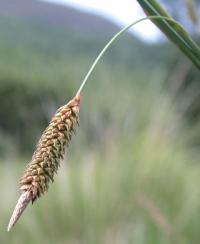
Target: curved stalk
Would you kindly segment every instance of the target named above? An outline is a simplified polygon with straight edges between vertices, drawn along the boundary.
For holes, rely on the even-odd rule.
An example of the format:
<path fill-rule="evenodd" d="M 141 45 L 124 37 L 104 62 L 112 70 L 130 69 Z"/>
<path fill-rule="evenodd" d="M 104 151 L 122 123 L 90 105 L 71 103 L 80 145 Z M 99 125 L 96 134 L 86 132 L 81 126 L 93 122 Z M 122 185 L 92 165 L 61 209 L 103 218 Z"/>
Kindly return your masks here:
<path fill-rule="evenodd" d="M 159 19 L 165 20 L 171 23 L 172 23 L 182 30 L 184 30 L 184 28 L 177 22 L 169 17 L 157 16 L 147 16 L 149 17 L 145 17 L 133 22 L 122 29 L 108 42 L 99 54 L 91 66 L 85 77 L 80 86 L 77 92 L 78 97 L 79 96 L 88 79 L 92 73 L 98 63 L 103 55 L 116 39 L 129 29 L 135 25 L 141 22 L 146 20 Z M 188 45 L 190 44 L 185 43 L 185 48 L 189 49 L 188 50 L 188 52 L 193 52 L 192 48 Z M 199 62 L 200 64 L 200 61 Z"/>

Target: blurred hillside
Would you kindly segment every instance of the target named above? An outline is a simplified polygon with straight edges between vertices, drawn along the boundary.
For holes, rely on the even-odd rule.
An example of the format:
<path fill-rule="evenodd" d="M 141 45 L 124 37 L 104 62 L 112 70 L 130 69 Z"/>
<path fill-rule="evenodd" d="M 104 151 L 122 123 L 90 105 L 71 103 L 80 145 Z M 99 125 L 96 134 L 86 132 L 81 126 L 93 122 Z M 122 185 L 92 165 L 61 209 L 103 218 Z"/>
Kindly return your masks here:
<path fill-rule="evenodd" d="M 69 30 L 76 32 L 91 32 L 96 33 L 94 32 L 100 33 L 104 32 L 105 33 L 113 33 L 118 29 L 114 25 L 104 19 L 90 15 L 77 11 L 72 8 L 64 7 L 59 5 L 46 3 L 38 0 L 27 0 L 29 1 L 23 0 L 18 1 L 16 0 L 2 0 L 0 4 L 1 8 L 0 11 L 1 19 L 6 19 L 13 22 L 14 21 L 20 22 L 20 21 L 28 24 L 43 25 L 49 26 L 50 28 L 54 27 Z"/>

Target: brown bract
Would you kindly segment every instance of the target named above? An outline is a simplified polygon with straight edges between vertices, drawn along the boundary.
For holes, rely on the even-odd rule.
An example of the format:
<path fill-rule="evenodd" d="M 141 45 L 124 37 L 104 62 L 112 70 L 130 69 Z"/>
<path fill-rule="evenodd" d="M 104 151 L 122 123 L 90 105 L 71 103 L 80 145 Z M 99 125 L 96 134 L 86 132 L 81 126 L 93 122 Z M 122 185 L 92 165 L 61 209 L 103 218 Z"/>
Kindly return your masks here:
<path fill-rule="evenodd" d="M 49 182 L 53 182 L 53 178 L 60 164 L 60 160 L 64 158 L 65 150 L 66 146 L 68 146 L 76 126 L 79 122 L 79 114 L 80 96 L 76 96 L 65 105 L 59 108 L 56 113 L 53 117 L 49 125 L 45 130 L 42 135 L 37 145 L 36 144 L 36 149 L 28 166 L 25 172 L 20 181 L 20 189 L 22 190 L 22 194 L 18 201 L 8 226 L 8 231 L 12 228 L 30 201 L 34 202 L 37 198 L 41 196 L 44 192 L 48 190 Z"/>

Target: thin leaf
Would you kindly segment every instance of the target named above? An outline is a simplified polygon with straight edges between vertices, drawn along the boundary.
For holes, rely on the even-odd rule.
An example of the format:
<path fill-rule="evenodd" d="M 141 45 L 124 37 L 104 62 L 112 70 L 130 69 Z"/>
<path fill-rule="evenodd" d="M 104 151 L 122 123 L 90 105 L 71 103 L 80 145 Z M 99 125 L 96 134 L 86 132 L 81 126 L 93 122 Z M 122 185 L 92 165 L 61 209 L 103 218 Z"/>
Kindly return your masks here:
<path fill-rule="evenodd" d="M 184 28 L 184 27 L 173 22 L 167 21 L 169 20 L 156 19 L 152 20 L 165 35 L 189 58 L 198 69 L 200 69 L 200 49 L 187 32 Z M 167 17 L 173 20 L 174 20 L 160 4 L 155 0 L 137 0 L 140 5 L 148 16 L 160 16 Z"/>

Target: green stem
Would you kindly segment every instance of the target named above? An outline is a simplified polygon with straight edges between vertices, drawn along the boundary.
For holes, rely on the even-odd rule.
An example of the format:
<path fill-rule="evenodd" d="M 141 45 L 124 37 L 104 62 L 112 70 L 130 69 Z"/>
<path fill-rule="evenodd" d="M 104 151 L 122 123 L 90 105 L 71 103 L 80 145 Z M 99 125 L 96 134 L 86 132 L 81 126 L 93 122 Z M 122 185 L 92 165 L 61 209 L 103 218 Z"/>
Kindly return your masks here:
<path fill-rule="evenodd" d="M 105 46 L 99 54 L 93 63 L 85 77 L 80 86 L 77 92 L 77 96 L 80 95 L 80 94 L 88 79 L 92 73 L 96 66 L 99 61 L 104 54 L 114 41 L 121 35 L 133 26 L 143 21 L 153 19 L 165 19 L 167 21 L 172 22 L 178 26 L 182 29 L 183 28 L 179 23 L 172 19 L 168 17 L 158 16 L 147 16 L 149 17 L 145 17 L 133 22 L 130 24 L 126 26 L 115 35 Z"/>

